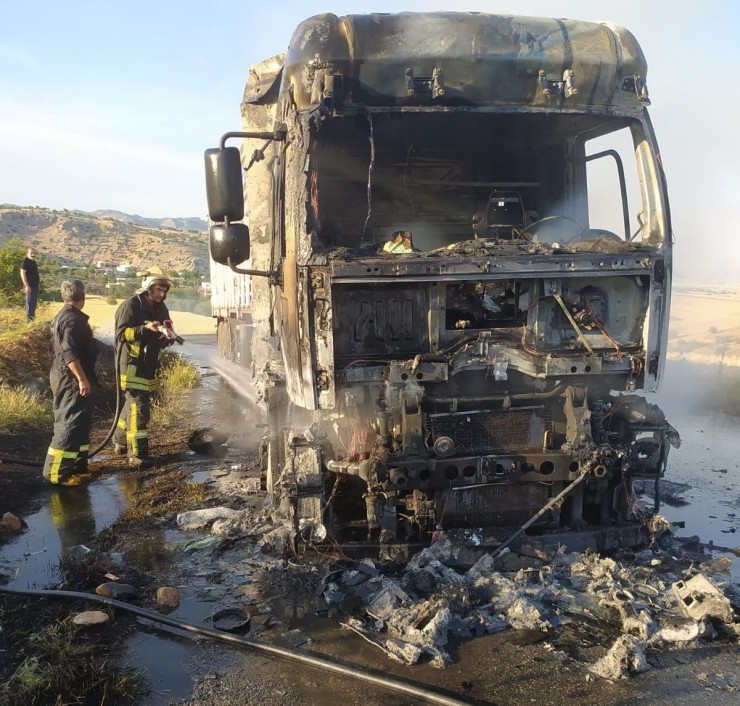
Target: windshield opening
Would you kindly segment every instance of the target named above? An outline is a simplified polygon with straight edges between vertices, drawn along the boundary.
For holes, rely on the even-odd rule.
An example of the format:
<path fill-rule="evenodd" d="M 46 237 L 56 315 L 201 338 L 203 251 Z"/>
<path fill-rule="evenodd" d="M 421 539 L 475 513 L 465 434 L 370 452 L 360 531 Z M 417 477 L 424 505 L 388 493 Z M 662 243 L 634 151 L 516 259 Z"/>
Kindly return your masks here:
<path fill-rule="evenodd" d="M 428 251 L 475 239 L 548 241 L 541 224 L 558 222 L 556 238 L 560 242 L 581 240 L 605 233 L 628 240 L 621 219 L 624 190 L 618 179 L 599 178 L 598 203 L 609 205 L 610 218 L 603 220 L 589 195 L 589 178 L 602 164 L 587 165 L 586 138 L 597 138 L 600 145 L 611 132 L 645 139 L 638 121 L 589 115 L 398 112 L 328 119 L 312 129 L 308 177 L 309 231 L 315 232 L 317 245 L 326 248 L 356 248 L 391 241 L 398 232 L 410 233 L 414 250 Z M 629 183 L 625 188 L 631 199 L 641 198 L 633 144 L 621 153 Z M 631 204 L 632 216 L 641 209 Z"/>

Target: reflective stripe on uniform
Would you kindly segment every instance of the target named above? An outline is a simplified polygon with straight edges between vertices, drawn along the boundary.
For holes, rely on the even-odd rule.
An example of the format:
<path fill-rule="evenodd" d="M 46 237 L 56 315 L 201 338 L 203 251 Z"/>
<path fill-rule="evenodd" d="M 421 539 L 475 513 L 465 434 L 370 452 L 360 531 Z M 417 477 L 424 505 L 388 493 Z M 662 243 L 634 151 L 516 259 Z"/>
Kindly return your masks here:
<path fill-rule="evenodd" d="M 138 403 L 132 402 L 130 407 L 129 426 L 129 430 L 126 435 L 127 439 L 131 446 L 132 454 L 135 457 L 139 455 L 139 448 L 138 439 L 148 439 L 148 430 L 139 430 L 138 425 Z"/>
<path fill-rule="evenodd" d="M 60 467 L 64 459 L 77 459 L 79 455 L 79 452 L 71 451 L 67 451 L 50 447 L 46 453 L 53 458 L 50 468 L 50 472 L 49 479 L 51 483 L 55 484 L 59 482 L 59 473 Z"/>
<path fill-rule="evenodd" d="M 149 379 L 137 376 L 136 373 L 136 367 L 133 365 L 128 365 L 126 373 L 120 375 L 120 384 L 122 389 L 133 390 L 139 390 L 147 392 L 154 391 L 156 383 L 154 379 Z"/>
<path fill-rule="evenodd" d="M 135 336 L 136 332 L 134 327 L 129 327 L 124 330 L 124 338 L 126 342 L 131 343 L 135 342 Z"/>

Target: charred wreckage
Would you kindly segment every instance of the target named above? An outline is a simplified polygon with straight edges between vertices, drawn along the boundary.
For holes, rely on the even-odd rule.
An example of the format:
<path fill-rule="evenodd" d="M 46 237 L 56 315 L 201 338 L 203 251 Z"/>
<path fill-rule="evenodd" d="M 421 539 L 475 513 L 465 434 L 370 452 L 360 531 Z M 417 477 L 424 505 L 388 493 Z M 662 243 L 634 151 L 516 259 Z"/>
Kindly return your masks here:
<path fill-rule="evenodd" d="M 589 535 L 596 549 L 639 540 L 651 514 L 633 500 L 632 480 L 662 478 L 670 447 L 680 440 L 660 410 L 637 392 L 657 390 L 664 367 L 671 286 L 671 228 L 665 178 L 649 117 L 645 58 L 630 31 L 609 24 L 471 13 L 405 13 L 312 17 L 298 26 L 286 52 L 250 68 L 242 106 L 243 132 L 227 133 L 205 156 L 212 261 L 229 287 L 249 285 L 248 311 L 219 309 L 219 346 L 226 355 L 252 368 L 268 417 L 263 479 L 275 502 L 304 541 L 400 543 L 426 540 L 440 528 L 487 527 Z M 225 144 L 240 137 L 241 149 Z"/>

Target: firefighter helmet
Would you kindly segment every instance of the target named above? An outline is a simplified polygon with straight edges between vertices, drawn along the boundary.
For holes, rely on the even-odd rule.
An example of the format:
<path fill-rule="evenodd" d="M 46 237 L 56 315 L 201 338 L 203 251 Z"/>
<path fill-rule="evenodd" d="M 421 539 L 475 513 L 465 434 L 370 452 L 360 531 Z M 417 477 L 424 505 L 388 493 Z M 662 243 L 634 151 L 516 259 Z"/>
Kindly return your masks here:
<path fill-rule="evenodd" d="M 165 286 L 168 291 L 172 286 L 172 279 L 157 266 L 149 267 L 145 272 L 139 274 L 143 276 L 142 285 L 142 290 L 150 290 L 153 285 Z"/>

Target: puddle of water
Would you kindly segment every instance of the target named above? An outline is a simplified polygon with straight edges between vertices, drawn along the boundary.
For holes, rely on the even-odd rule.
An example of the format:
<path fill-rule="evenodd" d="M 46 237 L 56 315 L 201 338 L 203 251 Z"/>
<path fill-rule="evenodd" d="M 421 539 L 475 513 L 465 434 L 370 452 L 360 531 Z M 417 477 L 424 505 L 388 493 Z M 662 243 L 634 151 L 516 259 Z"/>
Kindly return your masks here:
<path fill-rule="evenodd" d="M 139 629 L 127 642 L 123 660 L 126 666 L 144 670 L 144 675 L 150 687 L 150 691 L 141 702 L 151 706 L 163 706 L 170 703 L 174 699 L 181 699 L 190 695 L 193 687 L 192 678 L 188 668 L 192 655 L 192 646 L 185 642 L 173 638 L 172 634 L 168 634 L 152 627 L 152 622 L 141 619 L 139 623 Z"/>
<path fill-rule="evenodd" d="M 46 489 L 43 506 L 36 512 L 24 518 L 28 529 L 2 546 L 1 555 L 5 568 L 11 579 L 8 585 L 26 588 L 41 588 L 58 580 L 56 568 L 60 557 L 67 552 L 85 552 L 84 547 L 92 543 L 97 533 L 112 523 L 128 505 L 125 487 L 127 481 L 120 482 L 124 476 L 111 476 L 97 479 L 88 485 L 70 488 L 58 487 Z"/>

